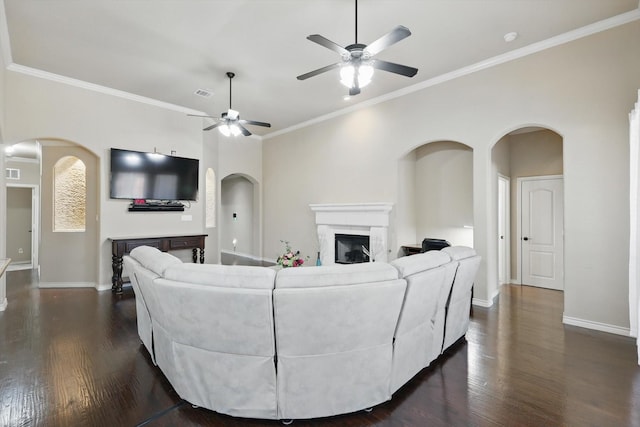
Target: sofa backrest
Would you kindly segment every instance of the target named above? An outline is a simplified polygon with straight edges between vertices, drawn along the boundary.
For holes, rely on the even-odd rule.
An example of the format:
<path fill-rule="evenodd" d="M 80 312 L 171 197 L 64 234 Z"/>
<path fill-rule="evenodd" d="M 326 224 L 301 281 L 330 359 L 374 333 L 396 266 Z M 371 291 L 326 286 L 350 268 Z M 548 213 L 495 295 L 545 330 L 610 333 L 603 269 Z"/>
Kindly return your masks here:
<path fill-rule="evenodd" d="M 298 268 L 286 268 L 278 272 L 274 293 L 274 305 L 279 354 L 295 355 L 329 353 L 352 350 L 382 343 L 391 342 L 396 325 L 406 285 L 405 281 L 398 278 L 398 272 L 387 263 L 361 263 L 361 264 Z"/>
<path fill-rule="evenodd" d="M 479 266 L 481 258 L 473 248 L 462 246 L 453 246 L 442 249 L 442 251 L 448 254 L 453 261 L 457 261 L 459 265 L 456 274 L 451 294 L 450 302 L 457 301 L 461 299 L 466 299 L 470 294 Z"/>
<path fill-rule="evenodd" d="M 481 259 L 473 248 L 461 246 L 455 246 L 442 249 L 442 251 L 447 253 L 454 261 L 458 262 L 458 267 L 455 276 L 447 310 L 447 314 L 445 336 L 443 346 L 443 352 L 460 338 L 465 335 L 469 324 L 469 314 L 472 296 L 472 290 L 475 278 L 478 271 Z"/>
<path fill-rule="evenodd" d="M 153 350 L 152 335 L 152 321 L 148 309 L 146 300 L 141 288 L 138 280 L 139 270 L 143 268 L 141 264 L 133 258 L 129 256 L 124 256 L 123 259 L 124 268 L 127 273 L 134 291 L 135 296 L 137 320 L 137 327 L 139 336 L 149 353 L 154 363 L 155 363 L 155 358 Z"/>
<path fill-rule="evenodd" d="M 398 271 L 387 263 L 361 263 L 363 264 L 292 268 L 286 268 L 278 272 L 274 293 L 274 310 L 278 364 L 278 413 L 281 418 L 306 418 L 350 412 L 375 405 L 390 398 L 390 386 L 393 335 L 398 319 L 406 285 L 405 280 L 398 278 Z"/>
<path fill-rule="evenodd" d="M 331 286 L 344 286 L 398 279 L 400 274 L 387 263 L 356 263 L 358 264 L 343 265 L 339 264 L 319 267 L 289 268 L 285 268 L 279 271 L 276 280 L 276 289 L 295 288 L 315 288 Z"/>
<path fill-rule="evenodd" d="M 148 246 L 139 246 L 131 250 L 129 256 L 134 259 L 144 267 L 158 275 L 162 275 L 168 266 L 182 264 L 182 261 L 178 258 L 168 253 L 163 252 L 156 248 Z"/>
<path fill-rule="evenodd" d="M 427 252 L 399 258 L 390 263 L 399 270 L 400 274 L 407 282 L 407 289 L 399 322 L 396 332 L 397 336 L 427 322 L 431 322 L 434 318 L 439 306 L 444 308 L 448 295 L 450 284 L 445 284 L 446 270 L 445 265 L 450 263 L 451 259 L 446 253 L 439 251 L 429 251 Z"/>
<path fill-rule="evenodd" d="M 275 275 L 275 270 L 264 267 L 234 266 L 192 264 L 187 263 L 168 267 L 165 271 L 164 276 L 154 279 L 154 291 L 159 308 L 162 312 L 162 326 L 177 343 L 216 352 L 244 355 L 273 356 L 275 352 L 272 297 Z"/>
<path fill-rule="evenodd" d="M 395 333 L 393 367 L 391 387 L 393 393 L 421 370 L 426 367 L 439 356 L 443 342 L 446 305 L 453 279 L 454 273 L 457 263 L 452 262 L 450 257 L 446 253 L 439 251 L 429 251 L 424 253 L 398 258 L 391 263 L 407 281 L 407 288 L 399 321 Z"/>

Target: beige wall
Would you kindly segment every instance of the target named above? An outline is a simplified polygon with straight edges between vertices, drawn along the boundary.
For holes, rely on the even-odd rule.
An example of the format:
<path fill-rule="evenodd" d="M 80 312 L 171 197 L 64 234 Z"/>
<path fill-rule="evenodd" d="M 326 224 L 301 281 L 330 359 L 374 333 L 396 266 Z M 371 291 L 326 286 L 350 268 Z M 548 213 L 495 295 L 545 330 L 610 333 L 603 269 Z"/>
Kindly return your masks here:
<path fill-rule="evenodd" d="M 445 140 L 457 141 L 473 148 L 473 183 L 474 245 L 483 258 L 474 294 L 478 302 L 487 303 L 497 288 L 497 176 L 491 162 L 491 147 L 504 135 L 515 129 L 537 125 L 557 131 L 564 138 L 565 212 L 565 321 L 594 325 L 608 325 L 623 332 L 629 326 L 627 284 L 628 236 L 628 116 L 640 83 L 640 51 L 636 48 L 640 35 L 640 22 L 626 25 L 354 112 L 266 140 L 263 150 L 265 253 L 277 251 L 279 240 L 291 235 L 296 236 L 296 244 L 306 255 L 315 253 L 318 245 L 313 218 L 308 203 L 389 201 L 398 204 L 399 161 L 415 148 L 432 141 Z M 390 242 L 397 251 L 397 232 L 403 227 L 395 224 L 390 231 Z M 614 248 L 593 245 L 594 241 L 620 241 Z M 297 182 L 296 191 L 281 191 L 293 181 Z"/>
<path fill-rule="evenodd" d="M 218 148 L 219 142 L 218 138 L 219 132 L 205 132 L 203 136 L 203 160 L 200 165 L 202 177 L 200 181 L 202 186 L 206 185 L 205 175 L 208 167 L 214 171 L 216 180 L 215 185 L 215 199 L 214 206 L 216 210 L 219 210 L 220 204 L 220 187 L 219 164 L 219 152 Z M 216 223 L 214 227 L 206 227 L 204 232 L 208 235 L 205 240 L 205 263 L 219 263 L 220 259 L 219 248 L 219 232 L 220 228 L 218 224 L 220 215 L 219 212 L 215 212 Z M 203 218 L 206 218 L 206 204 L 204 198 L 207 196 L 204 187 L 199 190 L 199 199 L 201 203 L 203 212 Z"/>

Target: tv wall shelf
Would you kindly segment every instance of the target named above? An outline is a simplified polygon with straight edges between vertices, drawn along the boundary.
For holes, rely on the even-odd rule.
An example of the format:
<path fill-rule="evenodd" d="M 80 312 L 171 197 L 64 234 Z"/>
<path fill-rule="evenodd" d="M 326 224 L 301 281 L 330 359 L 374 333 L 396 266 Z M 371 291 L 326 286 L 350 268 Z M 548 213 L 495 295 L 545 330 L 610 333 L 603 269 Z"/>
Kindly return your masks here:
<path fill-rule="evenodd" d="M 138 204 L 132 203 L 127 210 L 130 212 L 139 212 L 168 211 L 184 211 L 185 209 L 184 205 L 180 203 L 153 204 Z"/>

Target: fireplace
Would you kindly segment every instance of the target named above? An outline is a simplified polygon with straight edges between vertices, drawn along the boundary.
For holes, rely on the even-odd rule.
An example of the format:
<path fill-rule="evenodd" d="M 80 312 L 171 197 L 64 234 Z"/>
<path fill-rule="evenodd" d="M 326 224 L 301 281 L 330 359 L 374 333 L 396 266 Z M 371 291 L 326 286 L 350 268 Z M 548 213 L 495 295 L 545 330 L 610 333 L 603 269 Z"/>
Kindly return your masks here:
<path fill-rule="evenodd" d="M 342 263 L 337 252 L 338 247 L 336 241 L 339 236 L 349 236 L 356 239 L 367 239 L 354 243 L 344 254 L 347 259 L 346 252 L 362 249 L 363 242 L 369 252 L 360 262 L 387 261 L 389 252 L 388 243 L 388 232 L 392 203 L 364 203 L 354 204 L 313 204 L 309 206 L 315 214 L 319 244 L 320 258 L 323 265 L 331 265 L 337 263 Z M 353 251 L 350 255 L 356 259 L 361 259 Z"/>
<path fill-rule="evenodd" d="M 335 234 L 335 263 L 340 264 L 350 264 L 368 262 L 370 261 L 369 254 L 370 241 L 369 236 L 346 234 Z"/>

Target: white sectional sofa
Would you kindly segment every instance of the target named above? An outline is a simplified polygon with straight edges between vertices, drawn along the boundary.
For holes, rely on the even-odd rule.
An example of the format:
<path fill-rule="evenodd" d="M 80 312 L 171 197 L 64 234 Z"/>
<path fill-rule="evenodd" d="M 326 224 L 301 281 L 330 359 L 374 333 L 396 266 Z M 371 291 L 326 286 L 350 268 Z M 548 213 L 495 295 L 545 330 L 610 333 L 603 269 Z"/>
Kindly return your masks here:
<path fill-rule="evenodd" d="M 468 328 L 472 284 L 481 259 L 472 248 L 456 247 L 399 258 L 391 262 L 281 269 L 261 267 L 189 264 L 151 247 L 140 246 L 124 257 L 125 270 L 130 277 L 135 295 L 139 335 L 152 360 L 161 370 L 181 397 L 192 404 L 233 416 L 272 419 L 305 419 L 347 413 L 370 408 L 391 398 L 392 394 L 463 336 Z"/>

